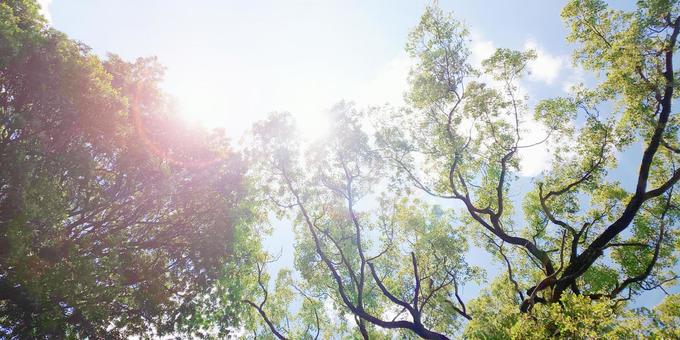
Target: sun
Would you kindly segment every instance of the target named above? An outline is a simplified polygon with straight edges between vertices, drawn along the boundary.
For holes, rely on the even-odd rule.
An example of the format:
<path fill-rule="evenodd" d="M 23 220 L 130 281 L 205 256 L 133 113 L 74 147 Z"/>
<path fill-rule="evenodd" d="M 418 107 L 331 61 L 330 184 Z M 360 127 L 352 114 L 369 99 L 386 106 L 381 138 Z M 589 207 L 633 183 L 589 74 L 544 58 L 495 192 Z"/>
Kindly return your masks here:
<path fill-rule="evenodd" d="M 223 129 L 232 139 L 239 139 L 247 133 L 255 122 L 266 118 L 269 113 L 276 111 L 283 111 L 288 112 L 293 116 L 297 128 L 304 139 L 311 142 L 323 138 L 328 132 L 331 126 L 328 112 L 329 108 L 324 106 L 297 102 L 279 103 L 263 96 L 254 96 L 246 91 L 242 96 L 236 95 L 211 96 L 211 92 L 197 93 L 185 93 L 181 96 L 176 97 L 177 110 L 182 119 L 190 124 L 196 124 L 208 130 L 217 129 Z"/>

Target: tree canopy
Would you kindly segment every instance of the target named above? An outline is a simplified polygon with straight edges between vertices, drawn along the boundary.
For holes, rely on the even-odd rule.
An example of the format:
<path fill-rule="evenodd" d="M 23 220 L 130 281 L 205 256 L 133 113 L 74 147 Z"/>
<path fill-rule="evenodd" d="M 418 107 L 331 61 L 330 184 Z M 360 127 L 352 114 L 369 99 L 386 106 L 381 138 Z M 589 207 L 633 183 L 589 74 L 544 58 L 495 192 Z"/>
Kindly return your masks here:
<path fill-rule="evenodd" d="M 247 217 L 244 196 L 243 163 L 239 155 L 231 150 L 225 137 L 218 133 L 207 134 L 184 126 L 173 114 L 170 100 L 157 87 L 163 70 L 153 57 L 127 62 L 112 54 L 104 60 L 89 52 L 88 48 L 47 27 L 34 1 L 17 1 L 0 2 L 0 156 L 0 333 L 12 338 L 75 337 L 102 338 L 124 337 L 134 334 L 160 334 L 172 332 L 196 309 L 195 303 L 225 271 L 224 265 L 233 253 L 235 229 Z"/>
<path fill-rule="evenodd" d="M 574 48 L 574 65 L 591 73 L 592 79 L 572 87 L 564 97 L 534 98 L 521 85 L 537 52 L 500 48 L 478 66 L 471 61 L 469 32 L 464 24 L 432 3 L 406 38 L 405 49 L 413 61 L 405 104 L 364 107 L 341 101 L 329 113 L 332 127 L 326 136 L 309 144 L 301 138 L 292 114 L 278 111 L 255 123 L 238 151 L 220 130 L 207 131 L 187 124 L 176 115 L 172 99 L 159 88 L 164 69 L 154 57 L 127 61 L 113 53 L 103 58 L 46 24 L 33 0 L 0 1 L 0 335 L 9 338 L 97 338 L 154 337 L 325 339 L 335 338 L 412 339 L 680 338 L 680 295 L 667 292 L 678 280 L 680 198 L 676 191 L 680 173 L 680 116 L 674 114 L 680 6 L 676 1 L 639 1 L 633 10 L 619 10 L 597 0 L 569 0 L 561 13 Z M 294 226 L 294 267 L 273 270 L 278 257 L 262 247 L 276 219 Z M 523 153 L 546 147 L 550 150 L 551 167 L 530 179 L 530 190 L 519 189 Z M 483 252 L 499 264 L 502 272 L 492 275 L 469 257 Z M 667 295 L 659 305 L 638 307 L 632 302 L 655 289 Z M 611 176 L 624 159 L 637 164 L 630 178 Z"/>
<path fill-rule="evenodd" d="M 348 323 L 339 328 L 317 320 L 310 326 L 370 338 L 399 336 L 438 339 L 460 336 L 468 338 L 514 338 L 673 337 L 678 316 L 663 315 L 677 295 L 672 295 L 655 310 L 625 308 L 628 302 L 645 291 L 666 288 L 676 283 L 678 196 L 674 192 L 678 178 L 678 119 L 674 117 L 677 37 L 680 32 L 680 7 L 673 1 L 640 1 L 633 12 L 612 9 L 600 1 L 570 1 L 561 13 L 571 32 L 567 39 L 575 45 L 574 64 L 597 75 L 593 84 L 573 86 L 568 97 L 542 99 L 532 108 L 520 85 L 536 52 L 500 48 L 477 68 L 469 62 L 468 32 L 461 23 L 435 5 L 428 8 L 407 39 L 406 50 L 416 63 L 410 72 L 406 106 L 358 109 L 344 103 L 335 107 L 330 136 L 305 150 L 295 138 L 289 116 L 277 114 L 253 128 L 254 163 L 263 195 L 276 207 L 292 213 L 297 227 L 296 259 L 299 291 L 306 299 L 333 300 L 332 309 Z M 484 271 L 467 263 L 468 240 L 485 249 L 503 265 L 505 273 L 493 279 L 478 297 L 466 302 L 458 294 L 464 285 L 485 283 Z M 552 167 L 532 179 L 533 188 L 520 199 L 514 186 L 521 171 L 521 151 L 546 145 L 551 149 Z M 291 325 L 287 319 L 305 320 L 280 307 L 267 317 L 265 303 L 255 306 L 269 330 L 279 337 L 296 337 L 308 324 Z M 642 147 L 636 177 L 624 180 L 634 183 L 633 191 L 608 174 L 632 147 Z M 542 136 L 529 127 L 539 125 Z M 515 218 L 520 208 L 524 218 Z M 297 313 L 309 313 L 304 306 Z"/>

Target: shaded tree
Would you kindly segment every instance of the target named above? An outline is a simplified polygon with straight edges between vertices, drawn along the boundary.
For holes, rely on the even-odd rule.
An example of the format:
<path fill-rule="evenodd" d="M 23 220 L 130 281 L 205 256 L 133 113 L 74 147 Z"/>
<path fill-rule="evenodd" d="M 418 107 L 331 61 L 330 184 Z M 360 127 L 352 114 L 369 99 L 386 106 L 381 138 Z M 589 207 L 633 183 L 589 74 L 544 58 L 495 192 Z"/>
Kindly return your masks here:
<path fill-rule="evenodd" d="M 163 71 L 153 57 L 129 63 L 112 54 L 106 61 L 89 52 L 89 48 L 48 27 L 34 2 L 17 0 L 0 3 L 0 226 L 0 333 L 11 338 L 40 338 L 63 337 L 113 338 L 139 334 L 166 334 L 175 332 L 197 308 L 198 301 L 218 279 L 233 251 L 234 230 L 247 216 L 247 210 L 241 203 L 245 192 L 242 160 L 230 148 L 224 135 L 188 127 L 173 114 L 171 102 L 157 87 Z"/>

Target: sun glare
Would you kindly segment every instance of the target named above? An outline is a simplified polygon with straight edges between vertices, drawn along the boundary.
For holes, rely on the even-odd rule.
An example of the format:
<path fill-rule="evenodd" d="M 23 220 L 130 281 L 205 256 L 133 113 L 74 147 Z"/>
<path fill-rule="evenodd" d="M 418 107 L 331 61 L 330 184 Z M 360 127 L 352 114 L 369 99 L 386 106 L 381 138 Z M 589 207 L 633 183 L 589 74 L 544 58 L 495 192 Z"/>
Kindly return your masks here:
<path fill-rule="evenodd" d="M 298 127 L 303 137 L 310 141 L 315 141 L 324 137 L 329 132 L 330 126 L 329 116 L 324 112 L 320 112 L 317 114 L 299 114 L 297 115 L 293 114 L 297 122 Z"/>
<path fill-rule="evenodd" d="M 252 122 L 266 117 L 269 112 L 278 111 L 286 111 L 291 113 L 302 136 L 305 140 L 314 141 L 326 135 L 330 127 L 328 112 L 329 108 L 321 105 L 316 105 L 293 100 L 285 104 L 270 103 L 267 99 L 247 92 L 240 96 L 236 95 L 217 97 L 211 92 L 203 93 L 186 93 L 177 97 L 178 111 L 181 117 L 190 124 L 197 124 L 206 129 L 223 128 L 231 138 L 238 139 L 251 128 Z M 248 101 L 255 104 L 248 106 Z M 272 109 L 277 106 L 280 109 Z"/>

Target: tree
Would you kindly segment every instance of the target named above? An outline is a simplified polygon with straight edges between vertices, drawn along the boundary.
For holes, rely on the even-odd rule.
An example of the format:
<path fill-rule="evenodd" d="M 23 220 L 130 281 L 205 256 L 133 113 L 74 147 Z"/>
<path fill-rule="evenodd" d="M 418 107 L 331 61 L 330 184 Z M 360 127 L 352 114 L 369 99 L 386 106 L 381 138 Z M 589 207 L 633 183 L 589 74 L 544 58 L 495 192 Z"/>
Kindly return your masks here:
<path fill-rule="evenodd" d="M 396 195 L 378 197 L 378 208 L 370 210 L 360 207 L 360 199 L 369 194 L 383 174 L 378 154 L 366 147 L 367 136 L 361 131 L 352 106 L 340 104 L 335 110 L 336 130 L 325 142 L 304 153 L 308 156 L 303 158 L 292 137 L 295 133 L 289 115 L 279 114 L 255 126 L 251 155 L 260 161 L 256 172 L 263 184 L 262 191 L 278 208 L 295 211 L 299 229 L 296 264 L 309 295 L 330 298 L 340 313 L 349 314 L 364 338 L 379 336 L 377 327 L 412 332 L 427 338 L 446 338 L 443 334 L 433 331 L 433 326 L 450 332 L 457 324 L 451 314 L 456 314 L 461 318 L 469 318 L 459 293 L 463 283 L 479 277 L 479 269 L 468 266 L 462 259 L 467 247 L 460 234 L 449 224 L 450 214 L 442 209 L 430 207 L 419 201 Z M 264 319 L 276 336 L 283 337 L 274 324 Z M 262 315 L 265 305 L 255 306 Z"/>
<path fill-rule="evenodd" d="M 600 76 L 593 86 L 575 85 L 570 96 L 539 101 L 532 114 L 519 84 L 536 53 L 499 49 L 476 70 L 468 61 L 467 30 L 437 7 L 428 7 L 405 46 L 416 62 L 409 78 L 408 106 L 403 108 L 383 107 L 360 113 L 344 104 L 335 110 L 333 134 L 302 153 L 288 116 L 278 114 L 254 127 L 252 149 L 263 195 L 281 209 L 296 211 L 296 266 L 302 283 L 319 295 L 332 298 L 337 312 L 350 315 L 362 337 L 380 337 L 382 329 L 398 329 L 405 337 L 442 338 L 462 333 L 471 338 L 634 336 L 673 333 L 677 316 L 676 296 L 670 296 L 659 309 L 674 316 L 649 316 L 655 313 L 625 309 L 625 302 L 647 290 L 663 289 L 676 281 L 678 198 L 679 120 L 671 109 L 677 98 L 675 55 L 680 27 L 680 8 L 675 1 L 639 1 L 636 11 L 611 10 L 601 1 L 569 1 L 561 14 L 571 29 L 568 41 L 575 43 L 574 63 Z M 479 271 L 465 262 L 466 234 L 488 250 L 507 270 L 467 306 L 457 293 L 464 283 L 478 278 Z M 514 219 L 513 185 L 521 169 L 520 150 L 530 150 L 546 143 L 552 150 L 552 168 L 533 178 L 534 187 L 522 200 L 524 219 Z M 631 149 L 643 147 L 632 191 L 608 175 L 622 157 L 635 157 Z M 461 209 L 457 214 L 413 200 L 410 188 Z M 529 123 L 541 126 L 542 135 L 527 131 Z M 617 322 L 637 322 L 638 327 L 617 326 Z"/>
<path fill-rule="evenodd" d="M 87 47 L 46 26 L 34 1 L 13 0 L 0 2 L 0 205 L 0 335 L 10 338 L 47 338 L 58 337 L 117 338 L 132 335 L 166 334 L 199 329 L 189 318 L 198 309 L 200 300 L 216 283 L 239 246 L 232 243 L 234 238 L 247 238 L 247 232 L 238 229 L 249 215 L 244 203 L 243 163 L 223 135 L 186 127 L 172 112 L 170 102 L 157 86 L 163 70 L 152 57 L 129 63 L 112 54 L 106 61 L 89 52 Z"/>
<path fill-rule="evenodd" d="M 674 1 L 638 1 L 635 11 L 614 10 L 598 0 L 571 0 L 562 13 L 575 46 L 574 63 L 598 76 L 593 83 L 576 85 L 569 96 L 541 100 L 532 109 L 520 83 L 536 53 L 501 48 L 479 66 L 470 65 L 466 27 L 435 6 L 429 6 L 407 40 L 406 49 L 415 60 L 405 107 L 382 106 L 363 110 L 342 102 L 332 110 L 333 128 L 326 138 L 310 146 L 300 141 L 291 115 L 279 112 L 254 125 L 243 156 L 232 150 L 224 133 L 188 127 L 173 114 L 172 102 L 158 87 L 163 69 L 153 57 L 127 62 L 114 54 L 102 59 L 46 24 L 33 0 L 0 1 L 0 335 L 10 338 L 112 338 L 171 335 L 216 338 L 240 333 L 257 338 L 473 338 L 678 338 L 680 299 L 670 293 L 658 307 L 632 309 L 627 303 L 637 295 L 677 283 L 679 206 L 677 192 L 680 119 L 672 111 L 677 100 L 675 56 L 680 25 L 680 5 Z M 260 235 L 268 231 L 265 221 L 274 216 L 291 219 L 296 232 L 295 268 L 272 273 L 269 268 L 277 257 L 262 250 Z M 532 179 L 533 188 L 518 201 L 516 185 L 522 165 L 522 152 L 546 145 L 552 150 L 552 167 Z M 486 282 L 484 269 L 468 264 L 470 241 L 489 252 L 505 269 L 472 299 L 464 299 L 463 289 Z M 609 175 L 621 160 L 638 159 L 635 177 L 621 182 Z"/>

